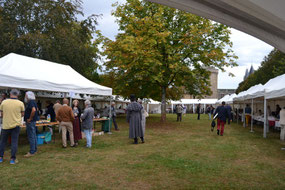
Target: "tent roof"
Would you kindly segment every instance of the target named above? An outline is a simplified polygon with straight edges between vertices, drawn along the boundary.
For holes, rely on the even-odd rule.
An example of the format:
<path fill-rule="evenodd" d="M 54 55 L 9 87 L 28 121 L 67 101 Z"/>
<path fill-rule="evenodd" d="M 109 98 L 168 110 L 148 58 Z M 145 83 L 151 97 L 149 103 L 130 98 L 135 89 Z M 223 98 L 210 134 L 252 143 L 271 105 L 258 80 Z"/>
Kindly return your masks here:
<path fill-rule="evenodd" d="M 31 90 L 39 91 L 62 92 L 68 92 L 85 94 L 96 95 L 103 95 L 108 96 L 112 95 L 112 89 L 104 86 L 99 85 L 87 79 L 81 75 L 69 66 L 55 63 L 52 62 L 11 53 L 1 58 L 0 59 L 0 87 L 5 88 L 15 88 Z"/>
<path fill-rule="evenodd" d="M 285 52 L 285 13 L 284 9 L 285 5 L 285 0 L 276 0 L 272 1 L 268 0 L 243 0 L 239 1 L 235 0 L 148 0 L 150 1 L 162 4 L 182 10 L 213 20 L 232 27 L 249 34 L 254 36 L 270 44 L 282 51 Z"/>
<path fill-rule="evenodd" d="M 229 104 L 233 103 L 233 99 L 238 95 L 235 94 L 230 94 L 226 95 L 215 103 L 220 104 L 223 102 L 223 101 L 228 104 Z"/>
<path fill-rule="evenodd" d="M 253 86 L 247 90 L 239 93 L 234 99 L 234 101 L 242 101 L 246 100 L 251 99 L 262 97 L 264 96 L 264 89 L 265 89 L 263 85 L 262 84 L 258 84 L 258 85 Z"/>
<path fill-rule="evenodd" d="M 264 85 L 265 91 L 265 98 L 268 99 L 276 98 L 285 97 L 285 74 L 284 74 L 270 80 Z"/>

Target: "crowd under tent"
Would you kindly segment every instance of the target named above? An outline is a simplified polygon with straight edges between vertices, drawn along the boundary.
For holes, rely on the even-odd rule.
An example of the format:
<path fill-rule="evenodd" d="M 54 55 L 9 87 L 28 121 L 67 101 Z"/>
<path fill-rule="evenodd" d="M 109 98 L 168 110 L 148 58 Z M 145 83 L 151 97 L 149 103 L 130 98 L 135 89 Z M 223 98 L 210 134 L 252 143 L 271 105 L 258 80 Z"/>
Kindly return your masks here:
<path fill-rule="evenodd" d="M 275 106 L 277 102 L 281 103 L 285 101 L 285 74 L 280 76 L 279 76 L 272 79 L 268 81 L 265 85 L 260 84 L 252 87 L 246 91 L 239 93 L 235 99 L 234 97 L 234 102 L 239 104 L 243 104 L 243 109 L 244 111 L 245 105 L 246 104 L 250 104 L 251 102 L 252 111 L 251 115 L 254 116 L 254 102 L 257 106 L 257 104 L 263 104 L 263 110 L 264 112 L 263 117 L 259 116 L 256 119 L 259 121 L 263 121 L 264 127 L 263 135 L 265 139 L 269 130 L 268 120 L 269 121 L 276 122 L 276 126 L 278 126 L 278 120 L 270 116 L 270 113 L 267 113 L 268 111 L 267 107 L 271 101 L 274 105 Z M 252 117 L 251 126 L 252 127 L 252 125 L 254 117 Z M 243 116 L 244 116 L 244 112 L 243 111 Z M 252 128 L 251 129 L 252 132 Z"/>
<path fill-rule="evenodd" d="M 62 93 L 64 93 L 64 97 L 67 97 L 67 93 L 70 98 L 70 105 L 73 98 L 81 99 L 85 96 L 86 99 L 90 99 L 92 96 L 96 96 L 109 97 L 111 100 L 112 94 L 112 89 L 95 83 L 89 80 L 77 72 L 69 66 L 26 56 L 20 55 L 13 53 L 11 53 L 1 58 L 0 59 L 0 89 L 7 89 L 16 88 L 22 90 L 30 90 L 36 92 L 36 93 L 41 92 L 45 95 L 47 95 L 49 91 L 51 97 L 55 95 L 62 97 Z"/>

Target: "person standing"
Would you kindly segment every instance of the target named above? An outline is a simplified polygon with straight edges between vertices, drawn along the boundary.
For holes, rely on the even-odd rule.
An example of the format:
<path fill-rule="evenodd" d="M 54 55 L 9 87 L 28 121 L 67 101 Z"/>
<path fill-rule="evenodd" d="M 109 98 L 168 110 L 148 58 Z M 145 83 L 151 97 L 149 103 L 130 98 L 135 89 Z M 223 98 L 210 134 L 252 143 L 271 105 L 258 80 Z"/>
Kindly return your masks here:
<path fill-rule="evenodd" d="M 224 126 L 226 123 L 227 118 L 229 117 L 228 115 L 228 111 L 226 107 L 225 106 L 225 102 L 222 102 L 222 105 L 217 108 L 214 114 L 214 115 L 218 114 L 217 119 L 218 117 L 217 122 L 217 135 L 219 135 L 223 136 L 224 132 Z"/>
<path fill-rule="evenodd" d="M 211 110 L 211 106 L 209 104 L 206 109 L 206 113 L 208 114 L 209 118 L 210 121 L 212 118 Z"/>
<path fill-rule="evenodd" d="M 19 101 L 18 97 L 20 93 L 17 89 L 12 89 L 10 93 L 10 99 L 7 99 L 2 102 L 0 106 L 1 117 L 3 118 L 3 128 L 1 132 L 0 153 L 0 163 L 3 162 L 3 158 L 7 141 L 9 136 L 11 136 L 11 155 L 10 164 L 14 164 L 17 162 L 16 159 L 16 155 L 18 147 L 18 141 L 20 130 L 20 126 L 22 123 L 22 118 L 24 115 L 24 111 L 25 111 L 23 102 Z"/>
<path fill-rule="evenodd" d="M 115 127 L 115 130 L 118 131 L 119 130 L 118 126 L 116 122 L 116 113 L 115 102 L 112 102 L 111 105 L 111 113 L 112 121 Z"/>
<path fill-rule="evenodd" d="M 248 105 L 250 104 L 247 104 L 245 110 L 245 116 L 246 122 L 246 126 L 247 128 L 249 126 L 249 122 L 251 118 L 251 111 L 252 111 L 250 106 Z"/>
<path fill-rule="evenodd" d="M 201 112 L 200 108 L 201 110 L 200 102 L 197 107 L 197 112 L 198 116 L 197 119 L 200 120 L 200 110 Z"/>
<path fill-rule="evenodd" d="M 280 140 L 284 141 L 285 139 L 285 107 L 283 107 L 283 108 L 280 112 L 280 118 L 279 122 L 281 127 L 280 138 Z"/>
<path fill-rule="evenodd" d="M 84 133 L 86 137 L 87 143 L 86 147 L 89 148 L 91 148 L 92 144 L 92 133 L 93 125 L 94 109 L 95 108 L 91 107 L 91 103 L 90 100 L 86 100 L 85 103 L 85 108 L 83 114 L 81 115 L 82 123 L 82 128 Z"/>
<path fill-rule="evenodd" d="M 143 144 L 144 142 L 144 135 L 142 127 L 142 114 L 141 110 L 143 109 L 142 105 L 136 102 L 136 98 L 135 95 L 131 94 L 130 97 L 131 103 L 128 105 L 127 110 L 127 121 L 129 124 L 129 138 L 134 139 L 134 144 L 138 144 L 138 137 L 140 137 Z"/>
<path fill-rule="evenodd" d="M 72 109 L 69 105 L 68 107 L 68 99 L 65 98 L 63 101 L 63 105 L 58 111 L 57 117 L 56 117 L 59 122 L 60 122 L 60 126 L 62 131 L 62 140 L 63 148 L 65 148 L 67 147 L 66 134 L 68 130 L 70 137 L 70 139 L 71 147 L 75 147 L 74 140 L 73 129 L 73 125 L 72 123 L 74 120 L 75 119 L 74 116 Z"/>
<path fill-rule="evenodd" d="M 56 100 L 56 102 L 53 106 L 53 107 L 55 114 L 56 116 L 58 112 L 58 111 L 62 106 L 60 102 L 60 100 Z"/>
<path fill-rule="evenodd" d="M 81 128 L 80 118 L 81 114 L 81 110 L 78 106 L 79 102 L 78 100 L 74 100 L 73 102 L 73 106 L 72 108 L 75 119 L 74 118 L 73 125 L 74 140 L 76 147 L 78 144 L 79 140 L 81 140 L 82 139 Z"/>
<path fill-rule="evenodd" d="M 146 120 L 147 112 L 145 110 L 143 105 L 141 104 L 143 103 L 141 99 L 140 100 L 139 98 L 138 103 L 142 105 L 142 111 L 141 109 L 142 119 L 141 121 L 142 125 L 143 133 L 145 136 L 145 132 Z"/>
<path fill-rule="evenodd" d="M 280 114 L 281 108 L 277 103 L 276 107 L 275 116 L 276 118 L 280 118 Z"/>
<path fill-rule="evenodd" d="M 53 106 L 54 106 L 52 102 L 48 101 L 47 100 L 47 105 L 48 105 L 46 109 L 47 110 L 45 116 L 46 114 L 46 118 L 49 114 L 50 116 L 51 122 L 55 122 L 56 120 L 56 116 Z"/>
<path fill-rule="evenodd" d="M 29 142 L 30 146 L 30 151 L 23 157 L 30 157 L 34 156 L 37 152 L 37 140 L 36 129 L 37 131 L 36 124 L 36 120 L 37 122 L 39 118 L 38 113 L 38 109 L 36 101 L 35 95 L 33 92 L 29 91 L 25 93 L 25 103 L 27 104 L 26 107 L 24 116 L 24 120 L 26 123 L 26 128 Z"/>
<path fill-rule="evenodd" d="M 7 98 L 7 94 L 6 93 L 2 93 L 2 96 L 0 100 L 0 106 L 2 102 Z M 2 122 L 2 117 L 0 117 L 0 140 L 1 138 L 1 134 L 2 124 L 3 120 Z"/>
<path fill-rule="evenodd" d="M 179 103 L 176 108 L 177 118 L 177 122 L 180 121 L 181 123 L 182 118 L 182 114 L 183 108 Z"/>

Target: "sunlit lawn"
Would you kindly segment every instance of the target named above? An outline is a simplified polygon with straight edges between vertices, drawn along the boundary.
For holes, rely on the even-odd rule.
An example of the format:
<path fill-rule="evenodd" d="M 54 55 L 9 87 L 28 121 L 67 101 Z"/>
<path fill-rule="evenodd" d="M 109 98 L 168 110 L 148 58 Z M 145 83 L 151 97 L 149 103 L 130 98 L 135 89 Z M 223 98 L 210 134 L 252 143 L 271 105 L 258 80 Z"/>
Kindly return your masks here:
<path fill-rule="evenodd" d="M 118 119 L 121 131 L 108 135 L 94 137 L 92 149 L 85 149 L 83 140 L 77 148 L 62 149 L 58 132 L 56 135 L 56 143 L 40 146 L 38 155 L 28 159 L 22 156 L 29 150 L 25 134 L 22 130 L 18 157 L 19 163 L 13 166 L 8 163 L 9 154 L 6 150 L 5 162 L 0 165 L 0 189 L 285 189 L 285 151 L 280 150 L 285 144 L 278 139 L 278 133 L 270 133 L 268 139 L 262 138 L 262 127 L 255 128 L 255 133 L 249 133 L 249 129 L 236 124 L 227 125 L 223 137 L 217 136 L 215 132 L 210 132 L 210 123 L 205 114 L 200 121 L 196 121 L 196 115 L 183 116 L 183 120 L 180 124 L 175 121 L 175 115 L 167 115 L 168 122 L 161 126 L 159 115 L 152 115 L 147 119 L 146 136 L 146 144 L 133 145 L 128 138 L 128 127 L 123 116 Z M 100 129 L 98 124 L 96 130 Z"/>

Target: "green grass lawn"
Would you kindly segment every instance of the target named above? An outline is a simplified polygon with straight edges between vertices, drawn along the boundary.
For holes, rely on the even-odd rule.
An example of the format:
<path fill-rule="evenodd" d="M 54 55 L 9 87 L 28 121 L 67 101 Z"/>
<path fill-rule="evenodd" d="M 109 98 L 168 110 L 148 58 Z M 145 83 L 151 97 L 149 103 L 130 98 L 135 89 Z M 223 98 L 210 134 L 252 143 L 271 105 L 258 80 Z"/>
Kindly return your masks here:
<path fill-rule="evenodd" d="M 167 115 L 167 123 L 161 124 L 159 115 L 151 115 L 147 120 L 145 144 L 133 145 L 128 137 L 128 126 L 123 117 L 117 119 L 121 130 L 110 135 L 98 136 L 93 138 L 93 147 L 89 149 L 84 148 L 85 140 L 81 141 L 79 147 L 62 149 L 58 132 L 56 136 L 57 140 L 55 144 L 43 145 L 39 147 L 39 152 L 35 157 L 27 158 L 22 157 L 29 149 L 24 131 L 21 135 L 18 156 L 19 164 L 10 166 L 8 161 L 10 151 L 6 151 L 5 163 L 0 164 L 0 189 L 285 189 L 285 151 L 280 151 L 281 147 L 285 147 L 285 143 L 280 141 L 277 133 L 270 133 L 267 139 L 262 138 L 262 128 L 255 127 L 255 133 L 250 133 L 248 129 L 234 123 L 226 126 L 224 137 L 217 136 L 215 132 L 210 132 L 210 122 L 204 114 L 200 121 L 196 121 L 196 115 L 183 116 L 183 120 L 180 124 L 175 121 L 175 115 Z M 96 129 L 100 129 L 99 124 Z"/>

